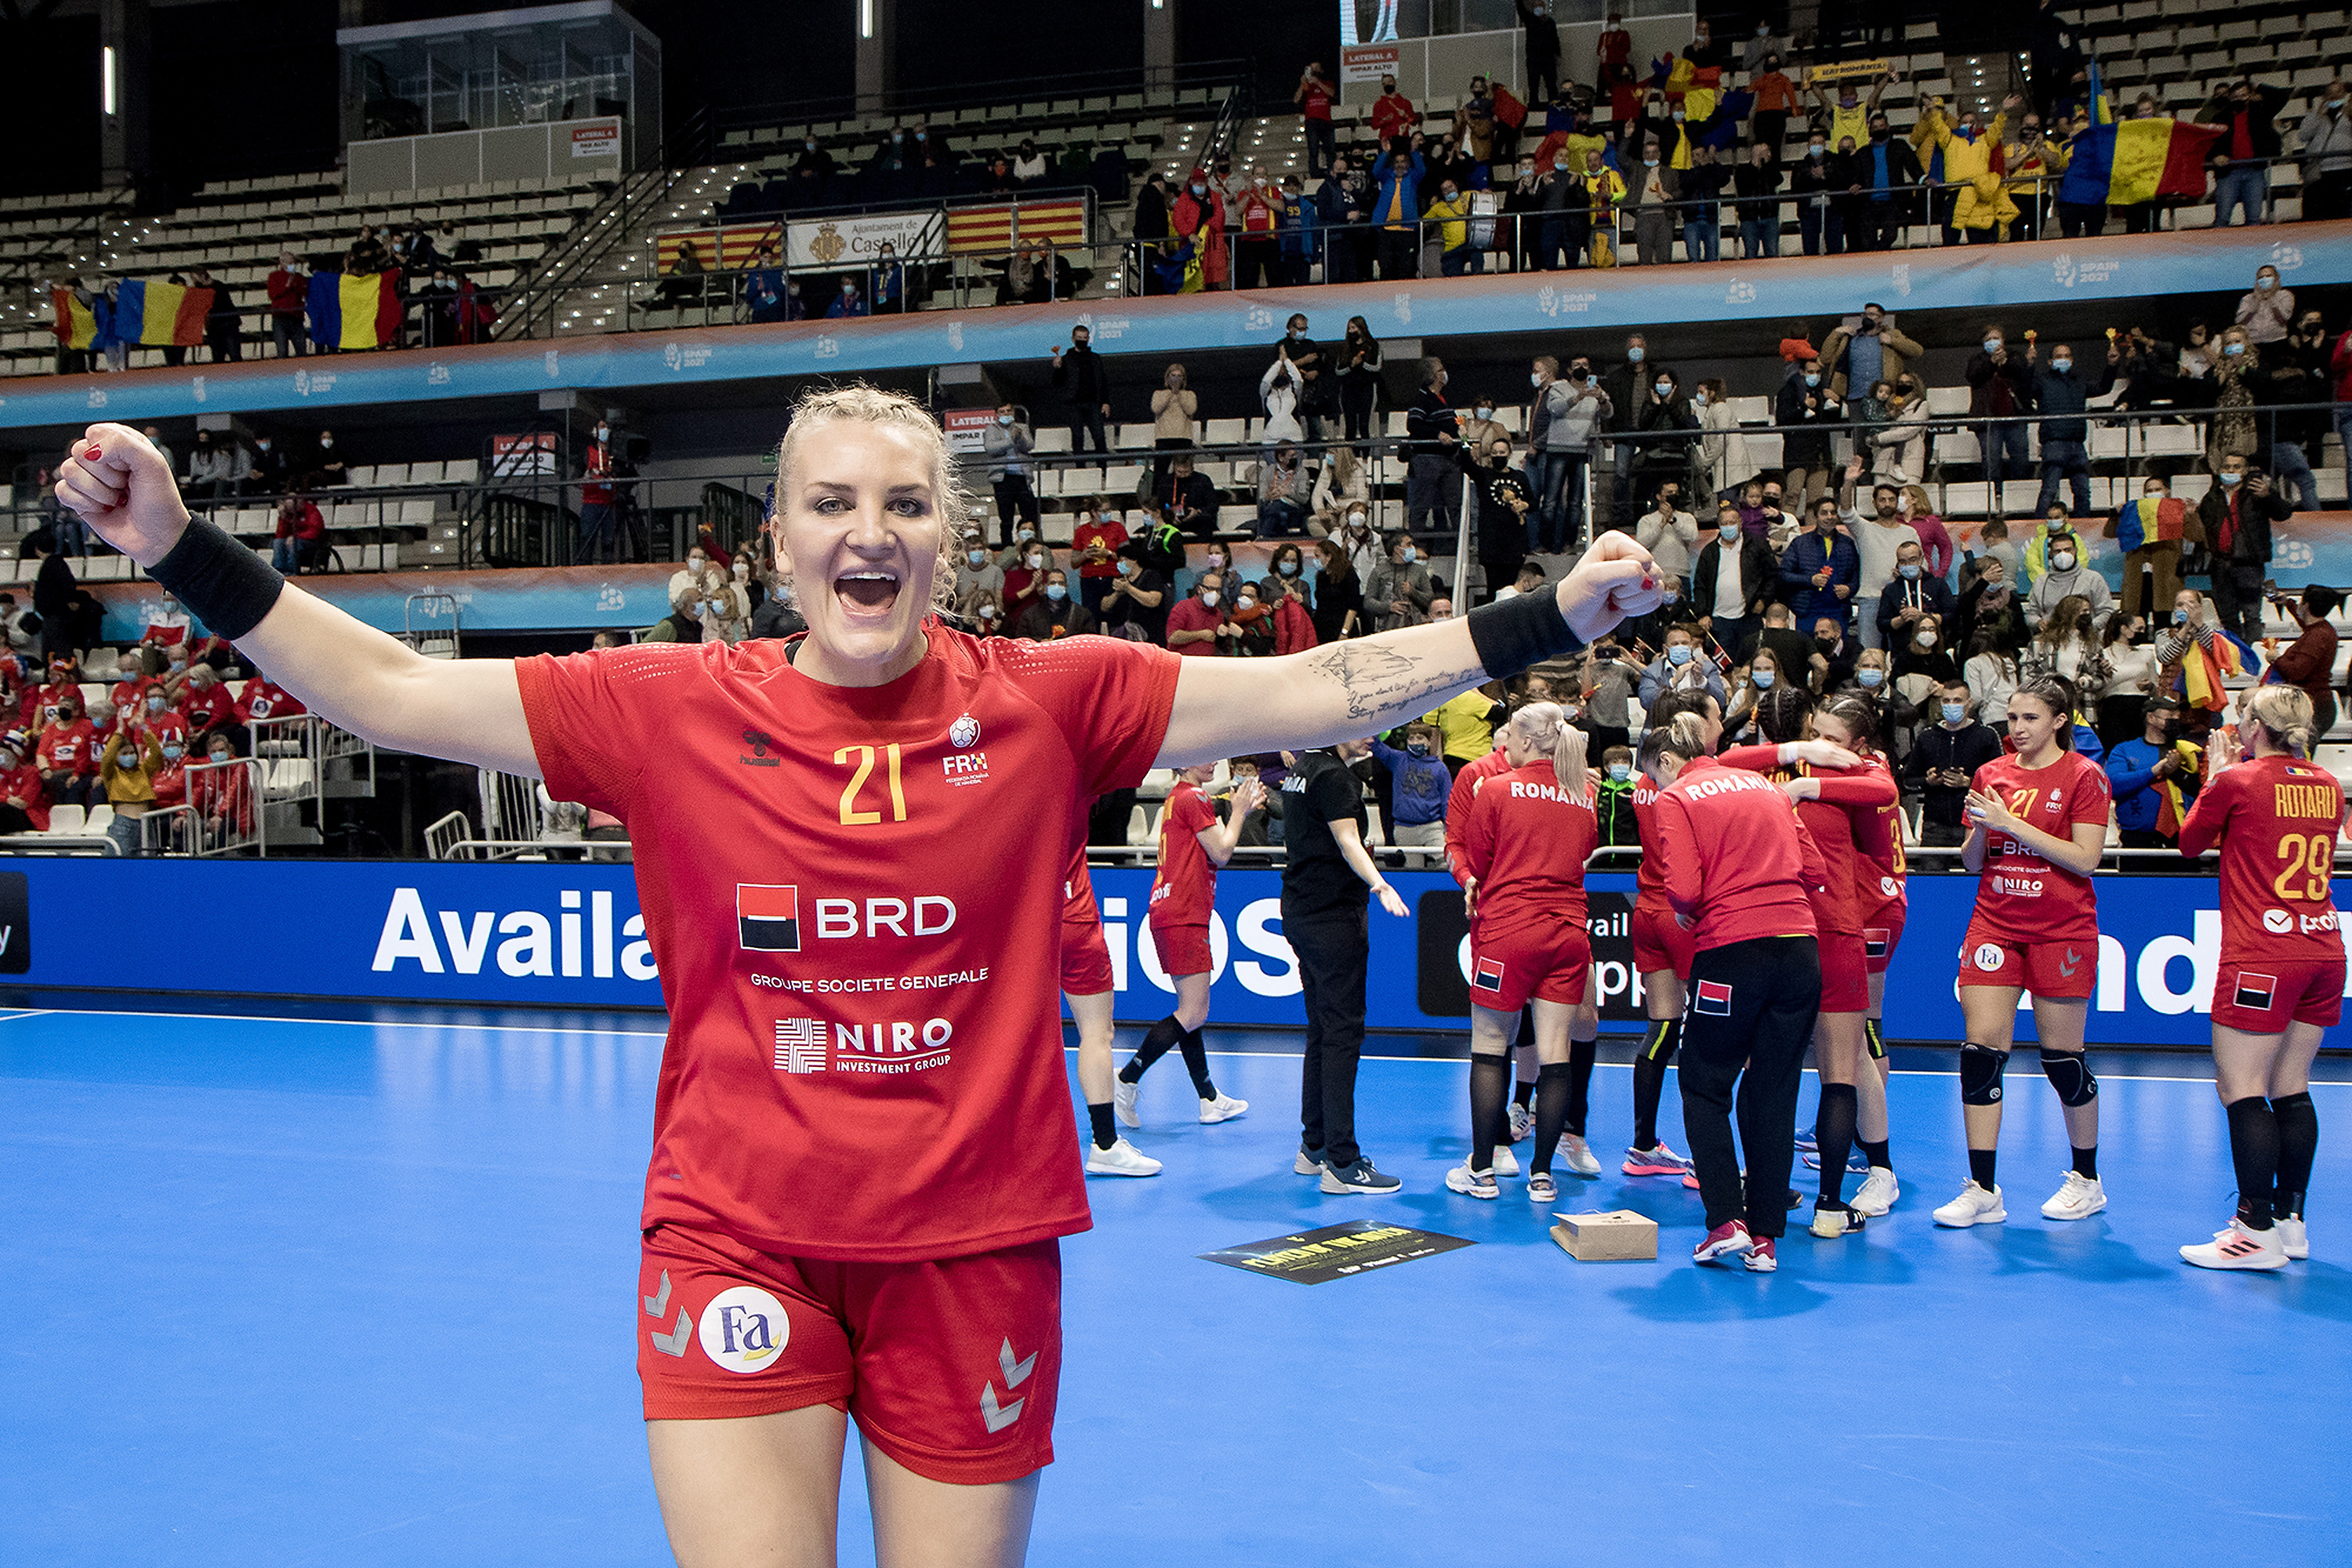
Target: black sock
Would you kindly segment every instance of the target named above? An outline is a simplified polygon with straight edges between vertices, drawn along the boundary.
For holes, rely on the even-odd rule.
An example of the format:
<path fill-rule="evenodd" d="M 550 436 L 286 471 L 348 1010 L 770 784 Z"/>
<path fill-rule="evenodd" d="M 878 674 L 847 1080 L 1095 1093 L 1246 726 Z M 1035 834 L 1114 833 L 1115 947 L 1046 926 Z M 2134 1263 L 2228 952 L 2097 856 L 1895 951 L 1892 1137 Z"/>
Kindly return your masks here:
<path fill-rule="evenodd" d="M 1867 1163 L 1874 1168 L 1892 1170 L 1889 1141 L 1872 1142 L 1857 1138 L 1856 1144 L 1864 1152 Z"/>
<path fill-rule="evenodd" d="M 2086 1148 L 2079 1147 L 2073 1148 L 2073 1170 L 2087 1179 L 2097 1180 L 2096 1145 Z"/>
<path fill-rule="evenodd" d="M 1996 1185 L 1996 1167 L 1997 1151 L 1970 1149 L 1968 1153 L 1971 1177 L 1978 1184 L 1988 1192 L 1995 1191 Z"/>
<path fill-rule="evenodd" d="M 1653 1020 L 1633 1064 L 1633 1147 L 1644 1150 L 1654 1149 L 1658 1142 L 1656 1122 L 1666 1067 L 1678 1048 L 1681 1019 Z"/>
<path fill-rule="evenodd" d="M 2276 1215 L 2299 1219 L 2304 1212 L 2304 1201 L 2315 1155 L 2318 1130 L 2315 1109 L 2308 1091 L 2276 1099 L 2271 1102 L 2278 1134 L 2278 1161 L 2275 1190 L 2273 1202 Z"/>
<path fill-rule="evenodd" d="M 1530 1165 L 1530 1173 L 1549 1173 L 1557 1146 L 1569 1116 L 1577 1079 L 1573 1062 L 1547 1064 L 1539 1068 L 1536 1108 L 1535 1142 Z"/>
<path fill-rule="evenodd" d="M 1853 1142 L 1858 1109 L 1857 1090 L 1853 1085 L 1824 1082 L 1822 1086 L 1817 1123 L 1820 1165 L 1820 1197 L 1830 1205 L 1842 1205 L 1846 1160 Z"/>
<path fill-rule="evenodd" d="M 1512 1099 L 1513 1102 L 1524 1110 L 1531 1105 L 1536 1088 L 1535 1080 L 1519 1079 L 1515 1082 Z"/>
<path fill-rule="evenodd" d="M 1504 1122 L 1506 1098 L 1511 1071 L 1507 1057 L 1474 1054 L 1471 1063 L 1470 1090 L 1473 1144 L 1470 1167 L 1474 1172 L 1492 1171 L 1498 1126 Z"/>
<path fill-rule="evenodd" d="M 1110 1103 L 1096 1104 L 1089 1101 L 1087 1108 L 1095 1144 L 1097 1149 L 1108 1150 L 1116 1142 L 1118 1137 L 1113 1120 L 1113 1107 Z"/>
<path fill-rule="evenodd" d="M 2248 1230 L 2263 1231 L 2271 1228 L 2273 1221 L 2273 1191 L 2277 1178 L 2281 1139 L 2278 1121 L 2268 1100 L 2257 1094 L 2233 1101 L 2226 1106 L 2231 1150 L 2240 1191 L 2237 1213 Z"/>
<path fill-rule="evenodd" d="M 1584 1136 L 1589 1107 L 1590 1084 L 1597 1058 L 1597 1038 L 1590 1040 L 1570 1040 L 1569 1063 L 1561 1064 L 1568 1081 L 1568 1100 L 1566 1112 L 1566 1130 L 1580 1137 Z M 1539 1089 L 1544 1069 L 1539 1069 L 1538 1084 Z"/>
<path fill-rule="evenodd" d="M 1198 1097 L 1205 1101 L 1217 1099 L 1217 1091 L 1209 1072 L 1205 1049 L 1201 1031 L 1196 1028 L 1185 1034 L 1180 1043 L 1182 1058 L 1193 1082 Z"/>
<path fill-rule="evenodd" d="M 1118 1073 L 1119 1081 L 1131 1085 L 1138 1083 L 1147 1069 L 1183 1038 L 1184 1032 L 1178 1019 L 1171 1014 L 1154 1025 L 1135 1054 Z"/>

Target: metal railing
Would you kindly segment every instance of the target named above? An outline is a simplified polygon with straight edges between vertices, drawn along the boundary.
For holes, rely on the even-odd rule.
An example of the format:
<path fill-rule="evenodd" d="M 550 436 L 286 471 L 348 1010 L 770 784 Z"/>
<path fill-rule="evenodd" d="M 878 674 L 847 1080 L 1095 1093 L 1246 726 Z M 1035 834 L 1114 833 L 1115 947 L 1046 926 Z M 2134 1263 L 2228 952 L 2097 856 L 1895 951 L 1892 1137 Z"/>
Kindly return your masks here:
<path fill-rule="evenodd" d="M 250 849 L 262 858 L 268 855 L 263 762 L 257 757 L 232 758 L 223 763 L 190 763 L 186 769 L 186 802 L 150 812 L 140 820 L 142 854 L 216 858 Z"/>

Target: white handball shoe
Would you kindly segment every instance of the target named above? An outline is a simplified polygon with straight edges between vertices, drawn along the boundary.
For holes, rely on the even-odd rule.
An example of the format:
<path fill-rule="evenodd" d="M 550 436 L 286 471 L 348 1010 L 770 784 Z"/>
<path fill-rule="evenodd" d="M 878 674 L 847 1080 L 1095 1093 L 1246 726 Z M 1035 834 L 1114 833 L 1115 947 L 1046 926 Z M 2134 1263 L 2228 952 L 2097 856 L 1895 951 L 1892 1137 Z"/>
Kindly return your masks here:
<path fill-rule="evenodd" d="M 1524 1142 L 1533 1135 L 1533 1119 L 1528 1108 L 1513 1102 L 1508 1108 L 1508 1131 L 1511 1142 Z"/>
<path fill-rule="evenodd" d="M 1113 1103 L 1117 1118 L 1128 1126 L 1139 1128 L 1140 1124 L 1138 1110 L 1139 1083 L 1131 1083 L 1115 1078 Z"/>
<path fill-rule="evenodd" d="M 1601 1162 L 1592 1152 L 1585 1138 L 1577 1134 L 1562 1132 L 1558 1142 L 1556 1158 L 1565 1163 L 1570 1171 L 1581 1177 L 1596 1177 L 1601 1173 Z"/>
<path fill-rule="evenodd" d="M 2275 1223 L 2286 1257 L 2293 1260 L 2306 1260 L 2309 1256 L 2309 1246 L 2305 1218 L 2299 1216 L 2279 1218 Z"/>
<path fill-rule="evenodd" d="M 1132 1177 L 1148 1177 L 1160 1173 L 1163 1167 L 1161 1162 L 1142 1154 L 1121 1137 L 1107 1149 L 1090 1145 L 1085 1165 L 1087 1173 Z"/>
<path fill-rule="evenodd" d="M 1997 1185 L 1989 1191 L 1971 1179 L 1953 1201 L 1933 1211 L 1932 1218 L 1938 1226 L 1964 1228 L 1982 1224 L 2005 1222 L 2007 1216 L 2000 1188 Z"/>
<path fill-rule="evenodd" d="M 1248 1109 L 1248 1101 L 1220 1093 L 1213 1099 L 1202 1099 L 1199 1100 L 1199 1121 L 1203 1124 L 1215 1124 L 1241 1117 Z"/>
<path fill-rule="evenodd" d="M 1498 1145 L 1494 1149 L 1492 1173 L 1497 1176 L 1518 1176 L 1521 1173 L 1521 1167 L 1511 1149 L 1505 1145 Z"/>
<path fill-rule="evenodd" d="M 2271 1270 L 2284 1268 L 2289 1259 L 2277 1227 L 2253 1232 L 2234 1217 L 2230 1225 L 2216 1232 L 2211 1242 L 2181 1247 L 2179 1251 L 2183 1261 L 2197 1267 L 2212 1269 Z"/>
<path fill-rule="evenodd" d="M 1854 1194 L 1850 1206 L 1866 1217 L 1875 1218 L 1886 1215 L 1900 1196 L 1900 1189 L 1894 1171 L 1882 1167 L 1871 1167 L 1867 1176 Z"/>
<path fill-rule="evenodd" d="M 2078 1172 L 2069 1171 L 2062 1188 L 2041 1206 L 2044 1218 L 2065 1221 L 2084 1219 L 2105 1208 L 2107 1201 L 2101 1182 L 2096 1178 L 2083 1177 Z"/>
<path fill-rule="evenodd" d="M 1493 1170 L 1473 1171 L 1465 1161 L 1465 1164 L 1447 1170 L 1444 1184 L 1452 1191 L 1483 1200 L 1493 1200 L 1498 1197 L 1499 1191 Z"/>

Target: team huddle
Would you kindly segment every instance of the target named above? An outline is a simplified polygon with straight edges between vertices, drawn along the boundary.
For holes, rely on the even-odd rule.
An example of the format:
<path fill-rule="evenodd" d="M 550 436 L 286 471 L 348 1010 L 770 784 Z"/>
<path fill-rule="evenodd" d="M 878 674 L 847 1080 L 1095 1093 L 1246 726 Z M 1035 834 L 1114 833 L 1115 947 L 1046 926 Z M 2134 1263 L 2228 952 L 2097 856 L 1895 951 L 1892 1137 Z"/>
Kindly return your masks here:
<path fill-rule="evenodd" d="M 1643 847 L 1630 932 L 1650 1023 L 1634 1059 L 1626 1175 L 1679 1178 L 1704 1195 L 1708 1230 L 1695 1257 L 1772 1271 L 1789 1212 L 1803 1203 L 1787 1183 L 1798 1152 L 1820 1173 L 1809 1230 L 1826 1241 L 1856 1233 L 1898 1203 L 1881 1023 L 1885 973 L 1905 929 L 1906 873 L 1899 791 L 1867 702 L 1780 688 L 1759 705 L 1762 744 L 1723 749 L 1720 707 L 1706 692 L 1670 694 L 1650 710 L 1632 799 Z M 2249 692 L 2237 725 L 2215 732 L 2213 783 L 2187 816 L 2183 850 L 2221 849 L 2222 950 L 2212 1008 L 2217 1070 L 2240 1178 L 2239 1211 L 2212 1241 L 2182 1247 L 2184 1261 L 2211 1268 L 2273 1268 L 2308 1254 L 2302 1208 L 2316 1137 L 2305 1075 L 2325 1029 L 2338 1018 L 2347 961 L 2327 886 L 2346 797 L 2334 776 L 2312 763 L 2309 698 L 2276 685 Z M 1530 1204 L 1557 1202 L 1556 1160 L 1581 1177 L 1602 1170 L 1585 1136 L 1599 1017 L 1584 889 L 1585 863 L 1601 845 L 1585 737 L 1553 703 L 1531 702 L 1514 712 L 1490 754 L 1460 771 L 1446 816 L 1445 856 L 1470 914 L 1470 1154 L 1445 1176 L 1450 1191 L 1489 1201 L 1521 1170 L 1512 1144 L 1532 1139 L 1524 1190 Z M 2104 853 L 2110 803 L 2105 773 L 2072 747 L 2076 695 L 2062 678 L 2024 686 L 2009 709 L 2009 751 L 1974 773 L 1961 865 L 1979 884 L 1957 971 L 1967 1030 L 1958 1056 L 1969 1176 L 1933 1221 L 1958 1229 L 2008 1219 L 1997 1163 L 2005 1073 L 2021 998 L 2032 997 L 2041 1067 L 2061 1105 L 2073 1159 L 2042 1216 L 2080 1221 L 2108 1204 L 2098 1169 L 2098 1083 L 2084 1045 L 2101 943 L 2092 875 Z M 1134 1126 L 1134 1084 L 1160 1053 L 1182 1046 L 1208 1122 L 1240 1112 L 1210 1081 L 1199 1031 L 1206 1014 L 1214 878 L 1256 797 L 1248 779 L 1221 823 L 1202 766 L 1182 774 L 1163 814 L 1150 930 L 1180 1005 L 1149 1037 L 1116 1087 L 1118 1113 Z M 1064 981 L 1081 1026 L 1081 1079 L 1108 1077 L 1108 967 L 1082 868 L 1074 866 Z M 1113 1134 L 1108 1101 L 1097 1105 L 1090 1173 L 1150 1175 L 1160 1167 Z M 1690 1154 L 1676 1152 L 1656 1131 L 1666 1067 L 1678 1057 Z M 1793 1126 L 1808 1046 L 1822 1084 L 1812 1129 Z M 1101 1043 L 1088 1048 L 1092 989 L 1101 990 Z"/>

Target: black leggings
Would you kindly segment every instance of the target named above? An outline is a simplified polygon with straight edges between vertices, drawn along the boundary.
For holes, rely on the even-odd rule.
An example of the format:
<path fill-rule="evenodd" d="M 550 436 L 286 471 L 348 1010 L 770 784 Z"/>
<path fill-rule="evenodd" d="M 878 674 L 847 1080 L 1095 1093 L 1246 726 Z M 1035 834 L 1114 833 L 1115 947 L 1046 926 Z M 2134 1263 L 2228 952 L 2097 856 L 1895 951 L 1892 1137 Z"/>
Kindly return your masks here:
<path fill-rule="evenodd" d="M 1808 936 L 1760 938 L 1703 950 L 1695 955 L 1684 1018 L 1679 1076 L 1687 1136 L 1710 1230 L 1743 1216 L 1752 1236 L 1778 1237 L 1785 1232 L 1789 1181 L 1794 1160 L 1794 1124 L 1802 1066 L 1820 1004 L 1821 976 L 1817 942 Z M 1731 1131 L 1736 1084 L 1738 1143 Z M 1747 1171 L 1744 1197 L 1740 1174 L 1740 1152 L 1745 1151 Z"/>

